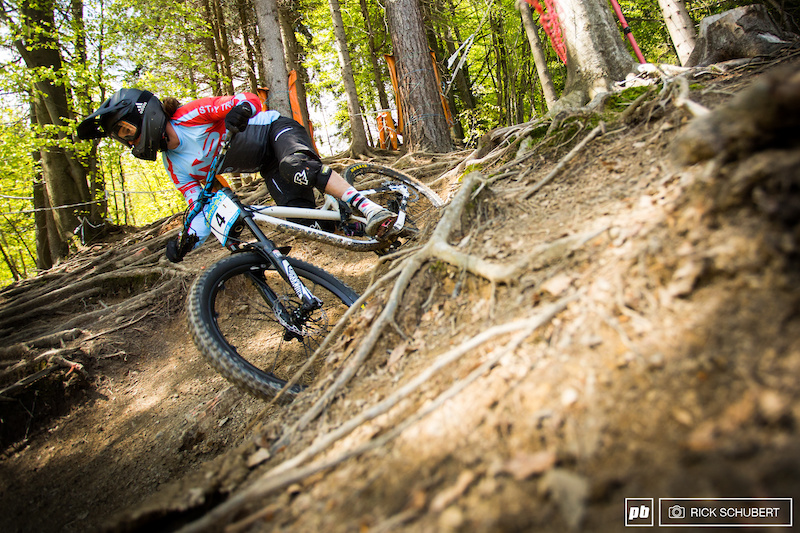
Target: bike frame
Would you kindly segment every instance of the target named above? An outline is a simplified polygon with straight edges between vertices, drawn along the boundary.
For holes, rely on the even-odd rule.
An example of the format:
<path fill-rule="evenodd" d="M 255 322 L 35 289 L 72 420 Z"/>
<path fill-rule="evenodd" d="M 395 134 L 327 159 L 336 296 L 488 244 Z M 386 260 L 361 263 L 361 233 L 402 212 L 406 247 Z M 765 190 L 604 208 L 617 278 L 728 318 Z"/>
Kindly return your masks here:
<path fill-rule="evenodd" d="M 271 206 L 245 205 L 232 190 L 223 187 L 220 191 L 228 198 L 222 202 L 233 202 L 237 218 L 236 224 L 243 223 L 256 238 L 255 242 L 229 244 L 231 226 L 225 232 L 217 231 L 219 240 L 233 252 L 248 249 L 258 251 L 292 287 L 303 303 L 299 311 L 303 316 L 294 317 L 302 320 L 304 315 L 323 305 L 299 279 L 281 250 L 266 236 L 258 225 L 257 221 L 270 225 L 277 230 L 300 238 L 313 240 L 355 251 L 373 251 L 386 248 L 387 243 L 373 238 L 360 240 L 286 220 L 290 218 L 340 222 L 367 222 L 363 217 L 354 216 L 352 212 L 342 213 L 339 200 L 326 193 L 322 207 L 312 209 Z M 204 187 L 184 222 L 184 236 L 195 216 L 203 216 L 203 208 L 215 197 L 214 187 L 219 184 L 217 175 L 221 169 L 233 136 L 227 131 L 220 142 L 220 146 L 210 166 Z M 262 288 L 262 295 L 274 310 L 285 327 L 297 335 L 301 334 L 293 325 L 293 321 L 270 288 L 254 277 L 254 281 Z M 408 188 L 402 184 L 389 184 L 389 189 L 398 192 L 401 197 L 395 229 L 399 232 L 404 227 L 408 202 L 411 195 Z M 380 191 L 376 188 L 359 191 L 366 197 Z"/>
<path fill-rule="evenodd" d="M 284 233 L 301 238 L 314 240 L 338 247 L 356 251 L 374 251 L 385 247 L 387 242 L 374 239 L 360 240 L 341 235 L 331 233 L 324 230 L 292 222 L 285 219 L 292 218 L 338 222 L 343 221 L 338 200 L 331 196 L 326 194 L 322 206 L 315 208 L 297 208 L 278 206 L 262 206 L 254 205 L 243 207 L 250 212 L 255 220 L 263 222 Z M 397 231 L 401 230 L 405 223 L 407 201 L 410 195 L 407 187 L 400 185 L 391 185 L 392 189 L 400 192 L 403 198 L 397 220 L 394 226 Z M 365 218 L 351 215 L 346 220 L 365 223 Z M 367 197 L 378 191 L 374 189 L 358 191 Z"/>
<path fill-rule="evenodd" d="M 301 306 L 298 311 L 302 314 L 306 314 L 322 306 L 322 302 L 312 294 L 310 290 L 304 285 L 284 255 L 262 231 L 256 223 L 252 214 L 233 192 L 229 190 L 224 194 L 239 208 L 239 220 L 247 226 L 255 237 L 256 241 L 244 245 L 241 249 L 250 249 L 256 251 L 274 267 L 276 271 L 288 282 L 302 302 Z M 232 138 L 231 132 L 226 132 L 221 141 L 219 149 L 213 160 L 206 178 L 206 182 L 197 201 L 184 222 L 184 235 L 195 216 L 201 215 L 204 206 L 214 197 L 213 188 L 218 182 L 216 178 L 218 171 L 222 166 Z M 297 336 L 302 334 L 293 323 L 292 318 L 304 318 L 290 316 L 287 311 L 273 291 L 259 279 L 253 276 L 253 280 L 262 288 L 261 294 L 275 312 L 281 323 Z M 237 251 L 238 247 L 233 247 L 231 251 Z"/>

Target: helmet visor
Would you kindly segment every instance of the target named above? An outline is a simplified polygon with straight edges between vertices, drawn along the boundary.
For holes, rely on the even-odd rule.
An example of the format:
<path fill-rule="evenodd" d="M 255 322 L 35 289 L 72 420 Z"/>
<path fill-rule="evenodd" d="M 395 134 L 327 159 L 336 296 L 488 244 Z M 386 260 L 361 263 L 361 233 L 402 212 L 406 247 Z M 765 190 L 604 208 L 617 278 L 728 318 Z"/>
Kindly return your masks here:
<path fill-rule="evenodd" d="M 133 124 L 126 120 L 119 120 L 112 128 L 110 135 L 113 138 L 127 145 L 133 144 L 139 136 L 138 128 Z"/>

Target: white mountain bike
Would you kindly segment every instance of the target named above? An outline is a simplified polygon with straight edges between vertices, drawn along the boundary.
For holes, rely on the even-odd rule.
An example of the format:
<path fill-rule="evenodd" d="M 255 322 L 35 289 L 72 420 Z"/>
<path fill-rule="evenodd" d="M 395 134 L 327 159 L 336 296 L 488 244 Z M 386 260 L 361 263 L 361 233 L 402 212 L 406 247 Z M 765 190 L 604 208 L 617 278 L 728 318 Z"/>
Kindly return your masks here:
<path fill-rule="evenodd" d="M 229 145 L 225 139 L 212 165 L 202 194 L 184 220 L 184 236 L 194 216 L 207 216 L 213 233 L 233 254 L 218 261 L 197 278 L 190 290 L 188 300 L 188 321 L 195 344 L 211 365 L 231 382 L 257 396 L 268 398 L 277 394 L 303 365 L 342 315 L 358 298 L 358 294 L 328 272 L 287 255 L 290 249 L 277 247 L 264 233 L 257 222 L 286 233 L 352 250 L 386 253 L 406 240 L 414 238 L 435 215 L 442 202 L 434 192 L 413 178 L 386 167 L 363 163 L 350 166 L 342 176 L 368 197 L 398 214 L 393 236 L 387 242 L 368 237 L 364 231 L 365 220 L 346 204 L 327 195 L 317 210 L 245 205 L 230 188 L 217 189 L 217 174 Z M 289 400 L 313 380 L 315 372 L 312 368 L 283 394 Z M 317 222 L 311 227 L 285 219 L 302 219 Z"/>

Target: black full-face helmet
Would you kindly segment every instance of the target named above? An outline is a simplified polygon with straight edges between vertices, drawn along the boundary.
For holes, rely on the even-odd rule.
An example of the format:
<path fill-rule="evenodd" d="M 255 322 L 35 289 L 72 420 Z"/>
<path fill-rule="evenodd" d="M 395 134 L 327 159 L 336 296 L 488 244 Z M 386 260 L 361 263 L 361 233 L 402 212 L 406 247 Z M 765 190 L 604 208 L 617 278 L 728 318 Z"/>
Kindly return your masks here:
<path fill-rule="evenodd" d="M 151 92 L 134 89 L 121 89 L 115 93 L 101 105 L 99 109 L 82 121 L 77 128 L 78 137 L 82 139 L 95 139 L 109 136 L 132 148 L 132 154 L 139 159 L 156 160 L 158 150 L 166 150 L 166 127 L 167 119 L 160 102 Z"/>

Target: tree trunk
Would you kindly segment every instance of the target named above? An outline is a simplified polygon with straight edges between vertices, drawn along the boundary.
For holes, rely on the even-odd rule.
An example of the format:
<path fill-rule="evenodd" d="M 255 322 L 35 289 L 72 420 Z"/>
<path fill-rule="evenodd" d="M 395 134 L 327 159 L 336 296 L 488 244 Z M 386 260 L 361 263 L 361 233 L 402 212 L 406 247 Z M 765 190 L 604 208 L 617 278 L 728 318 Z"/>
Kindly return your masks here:
<path fill-rule="evenodd" d="M 27 67 L 33 71 L 43 71 L 46 75 L 38 75 L 34 84 L 37 94 L 32 101 L 32 122 L 41 126 L 54 125 L 58 133 L 51 134 L 51 139 L 62 142 L 48 143 L 40 151 L 42 172 L 46 185 L 45 189 L 50 205 L 59 207 L 82 203 L 78 208 L 65 208 L 53 210 L 53 227 L 48 227 L 49 243 L 53 262 L 65 257 L 68 249 L 67 244 L 72 235 L 72 231 L 78 224 L 77 211 L 82 211 L 87 216 L 92 216 L 87 203 L 91 200 L 85 170 L 76 156 L 62 145 L 71 141 L 69 124 L 72 114 L 69 107 L 66 87 L 60 82 L 51 81 L 61 79 L 62 67 L 59 45 L 54 27 L 54 13 L 55 5 L 52 0 L 46 0 L 37 3 L 23 2 L 20 7 L 21 26 L 27 28 L 26 40 L 18 39 L 15 45 Z"/>
<path fill-rule="evenodd" d="M 89 206 L 89 218 L 95 225 L 101 222 L 107 212 L 107 201 L 104 197 L 105 184 L 98 168 L 97 148 L 98 142 L 94 141 L 88 155 L 81 161 L 85 170 L 89 185 L 89 198 L 99 200 Z M 75 29 L 75 51 L 79 64 L 86 65 L 88 62 L 86 40 L 86 33 L 83 14 L 83 0 L 70 0 L 72 22 Z M 81 77 L 73 81 L 73 89 L 80 103 L 80 109 L 82 116 L 87 116 L 92 112 L 91 103 L 91 90 L 89 78 Z M 102 60 L 98 66 L 102 69 Z"/>
<path fill-rule="evenodd" d="M 68 252 L 68 243 L 60 237 L 57 228 L 55 214 L 58 210 L 54 209 L 49 199 L 46 182 L 37 180 L 34 184 L 34 202 L 36 225 L 37 247 L 37 268 L 44 270 L 49 269 L 61 259 L 66 257 Z"/>
<path fill-rule="evenodd" d="M 37 256 L 36 261 L 37 269 L 42 270 L 46 270 L 52 267 L 54 263 L 53 257 L 51 256 L 48 235 L 48 220 L 50 212 L 46 210 L 48 205 L 45 196 L 44 183 L 40 177 L 35 179 L 33 186 L 34 207 L 35 211 L 34 214 Z M 49 225 L 54 225 L 54 222 Z"/>
<path fill-rule="evenodd" d="M 263 71 L 267 88 L 270 89 L 267 101 L 267 107 L 277 111 L 286 117 L 291 117 L 291 109 L 288 94 L 288 74 L 285 63 L 284 52 L 278 16 L 278 9 L 276 0 L 255 0 L 255 6 L 258 22 L 260 47 L 262 55 Z"/>
<path fill-rule="evenodd" d="M 397 74 L 400 96 L 404 111 L 404 140 L 410 151 L 447 152 L 452 150 L 449 130 L 442 106 L 433 66 L 425 37 L 421 13 L 417 0 L 388 0 L 386 4 L 386 16 L 394 46 L 394 52 L 397 62 Z"/>
<path fill-rule="evenodd" d="M 198 74 L 196 67 L 190 64 L 186 65 L 186 73 L 183 79 L 183 87 L 186 91 L 186 95 L 192 99 L 196 99 L 199 97 Z M 203 40 L 198 38 L 189 28 L 185 27 L 180 31 L 181 45 L 186 47 L 193 46 L 197 44 L 204 45 Z M 105 98 L 101 96 L 100 101 L 103 101 Z"/>
<path fill-rule="evenodd" d="M 554 105 L 558 97 L 548 69 L 545 53 L 538 32 L 537 26 L 533 19 L 530 5 L 525 2 L 519 3 L 521 17 L 525 31 L 532 53 L 537 72 L 548 109 Z"/>
<path fill-rule="evenodd" d="M 379 52 L 375 42 L 375 36 L 366 0 L 360 0 L 360 6 L 363 19 L 364 19 L 370 57 L 370 63 L 372 67 L 373 79 L 378 95 L 379 102 L 381 109 L 388 109 L 390 105 L 383 81 L 382 71 L 380 67 Z"/>
<path fill-rule="evenodd" d="M 348 108 L 352 135 L 350 151 L 352 156 L 368 155 L 368 148 L 366 134 L 360 109 L 361 108 L 358 97 L 354 76 L 352 70 L 352 64 L 347 45 L 339 0 L 329 0 L 329 4 L 335 33 L 341 66 L 344 86 L 348 101 Z"/>
<path fill-rule="evenodd" d="M 305 125 L 310 124 L 309 114 L 305 87 L 308 82 L 308 75 L 303 60 L 304 56 L 304 52 L 300 44 L 297 40 L 294 28 L 298 16 L 292 9 L 291 4 L 282 1 L 279 5 L 279 21 L 281 25 L 282 34 L 285 51 L 285 58 L 288 70 L 295 70 L 297 74 L 296 86 L 301 115 Z M 312 136 L 312 131 L 307 127 L 309 135 Z"/>
<path fill-rule="evenodd" d="M 513 90 L 510 81 L 509 71 L 506 59 L 508 56 L 508 52 L 505 47 L 504 34 L 502 20 L 497 17 L 494 9 L 489 17 L 495 60 L 497 87 L 497 104 L 501 112 L 504 116 L 504 121 L 503 125 L 507 126 L 513 124 L 512 94 Z"/>
<path fill-rule="evenodd" d="M 467 63 L 465 61 L 456 74 L 455 79 L 455 83 L 465 107 L 468 109 L 475 109 L 476 105 L 474 97 L 471 90 L 471 85 Z M 445 39 L 450 57 L 456 52 L 457 48 L 455 45 L 456 41 L 460 46 L 463 42 L 458 27 L 452 28 L 448 24 L 445 29 Z M 455 9 L 452 0 L 448 0 L 448 5 L 451 16 L 455 18 Z"/>
<path fill-rule="evenodd" d="M 209 0 L 201 0 L 201 6 L 204 12 L 211 31 L 211 35 L 206 37 L 201 38 L 203 44 L 209 57 L 213 62 L 215 71 L 215 75 L 210 82 L 214 95 L 223 95 L 221 82 L 222 74 L 220 70 L 220 62 L 218 58 L 218 49 L 216 43 L 216 32 L 214 26 L 214 14 Z"/>
<path fill-rule="evenodd" d="M 49 234 L 48 227 L 55 227 L 55 223 L 52 217 L 52 212 L 48 210 L 49 205 L 46 198 L 44 178 L 40 170 L 36 170 L 36 175 L 34 176 L 32 189 L 36 246 L 37 255 L 36 260 L 36 265 L 38 270 L 47 270 L 53 266 L 54 260 L 50 253 Z M 35 149 L 31 154 L 34 164 L 34 169 L 40 169 L 41 152 Z M 35 104 L 31 101 L 31 120 L 32 124 L 36 124 L 36 119 Z"/>
<path fill-rule="evenodd" d="M 256 74 L 258 82 L 258 87 L 267 87 L 267 76 L 265 72 L 265 63 L 262 58 L 264 57 L 261 47 L 260 31 L 258 23 L 258 20 L 256 20 L 256 24 L 252 26 L 254 38 L 253 43 L 256 61 L 255 61 L 257 69 Z M 249 7 L 249 11 L 256 13 L 254 2 L 254 0 L 243 0 Z M 287 75 L 287 82 L 288 80 L 288 73 Z"/>
<path fill-rule="evenodd" d="M 437 70 L 442 65 L 447 54 L 442 47 L 440 37 L 437 32 L 438 28 L 435 22 L 437 17 L 432 10 L 434 7 L 439 8 L 439 4 L 431 5 L 422 2 L 421 6 L 423 10 L 423 20 L 430 49 L 434 51 Z M 463 140 L 464 134 L 463 128 L 458 118 L 457 104 L 452 92 L 448 92 L 444 97 L 451 112 L 452 125 L 451 130 L 454 139 L 460 142 Z M 437 86 L 441 92 L 443 88 L 441 80 L 437 78 Z"/>
<path fill-rule="evenodd" d="M 63 247 L 51 242 L 51 251 L 55 245 L 56 249 L 63 250 L 64 254 L 55 257 L 59 259 L 66 256 L 66 244 L 73 235 L 73 231 L 80 223 L 80 217 L 88 217 L 90 197 L 84 174 L 82 186 L 76 183 L 74 177 L 70 172 L 70 155 L 64 148 L 57 146 L 52 146 L 40 150 L 41 154 L 40 162 L 46 186 L 45 187 L 50 206 L 55 208 L 53 215 L 55 223 L 56 234 L 63 243 Z M 36 113 L 36 120 L 39 125 L 52 124 L 44 103 L 45 98 L 39 97 L 34 106 Z M 53 141 L 53 135 L 48 140 Z"/>
<path fill-rule="evenodd" d="M 749 58 L 761 56 L 769 56 L 776 53 L 782 49 L 792 45 L 790 35 L 786 35 L 776 25 L 766 8 L 760 4 L 751 4 L 726 11 L 703 19 L 700 24 L 696 46 L 685 66 L 707 66 L 714 63 L 741 58 Z"/>
<path fill-rule="evenodd" d="M 123 194 L 123 204 L 124 224 L 127 226 L 129 223 L 129 212 L 132 218 L 132 214 L 133 215 L 130 196 L 126 194 Z M 125 174 L 121 158 L 117 159 L 117 163 L 120 175 L 120 190 L 125 192 L 126 183 Z"/>
<path fill-rule="evenodd" d="M 220 53 L 221 65 L 219 69 L 224 75 L 223 86 L 227 94 L 234 94 L 233 77 L 232 73 L 230 51 L 229 47 L 227 29 L 220 0 L 211 0 L 214 13 L 214 21 L 215 37 L 217 40 L 217 47 Z"/>
<path fill-rule="evenodd" d="M 659 0 L 659 4 L 661 8 L 665 22 L 678 56 L 681 65 L 685 65 L 695 47 L 696 34 L 694 24 L 687 11 L 684 0 Z"/>
<path fill-rule="evenodd" d="M 635 61 L 626 49 L 606 0 L 560 0 L 559 5 L 559 20 L 567 53 L 567 78 L 564 92 L 556 106 L 557 110 L 580 107 L 599 94 L 609 91 L 614 83 L 625 79 L 627 75 L 634 71 Z"/>
<path fill-rule="evenodd" d="M 474 101 L 470 90 L 466 82 L 463 72 L 466 67 L 466 62 L 455 74 L 454 80 L 458 92 L 461 96 L 461 101 L 464 107 L 468 109 L 474 109 Z M 455 122 L 453 129 L 455 137 L 459 142 L 463 141 L 464 135 L 464 130 L 460 120 L 458 119 L 457 104 L 455 97 L 456 92 L 448 86 L 446 96 L 447 100 L 454 115 Z M 443 36 L 443 40 L 446 48 L 448 57 L 452 57 L 456 50 L 450 25 L 445 23 L 439 30 Z M 454 73 L 451 71 L 458 67 L 458 61 L 450 69 L 446 70 L 447 74 L 447 82 L 453 79 Z"/>
<path fill-rule="evenodd" d="M 23 232 L 28 233 L 30 229 L 29 222 L 23 219 L 24 220 L 22 229 L 18 228 L 21 221 L 10 219 L 8 217 L 4 216 L 5 221 L 11 229 L 16 237 L 20 247 L 17 248 L 19 256 L 19 264 L 22 270 L 21 272 L 24 278 L 27 274 L 27 270 L 25 256 L 23 253 L 22 248 L 24 248 L 29 258 L 35 263 L 36 259 L 26 241 L 26 236 Z M 6 247 L 10 249 L 10 248 L 6 242 Z M 5 242 L 5 238 L 3 235 L 3 242 Z"/>
<path fill-rule="evenodd" d="M 458 143 L 462 143 L 464 138 L 464 129 L 459 116 L 457 104 L 455 97 L 455 93 L 453 91 L 449 91 L 446 96 L 447 102 L 450 107 L 454 123 L 452 128 L 455 139 Z"/>
<path fill-rule="evenodd" d="M 5 237 L 4 239 L 0 233 L 0 253 L 9 270 L 13 277 L 14 281 L 19 281 L 22 277 L 19 272 L 14 261 L 13 257 L 6 252 L 6 247 L 2 245 L 5 243 Z"/>
<path fill-rule="evenodd" d="M 251 42 L 251 25 L 248 19 L 248 7 L 245 0 L 237 0 L 236 4 L 240 21 L 240 26 L 243 44 L 245 52 L 245 62 L 250 88 L 250 92 L 256 94 L 258 88 L 256 58 L 255 51 Z"/>

